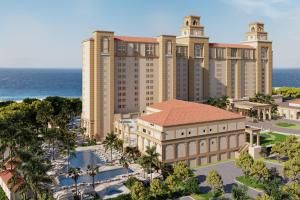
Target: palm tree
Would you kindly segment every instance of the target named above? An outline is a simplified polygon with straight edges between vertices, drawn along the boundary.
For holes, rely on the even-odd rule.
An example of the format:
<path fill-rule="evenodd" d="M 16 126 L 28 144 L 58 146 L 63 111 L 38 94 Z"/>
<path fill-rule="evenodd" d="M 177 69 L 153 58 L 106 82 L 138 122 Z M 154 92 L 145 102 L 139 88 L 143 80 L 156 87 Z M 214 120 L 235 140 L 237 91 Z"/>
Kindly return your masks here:
<path fill-rule="evenodd" d="M 78 180 L 81 174 L 81 170 L 82 169 L 78 168 L 71 167 L 68 172 L 69 177 L 70 177 L 74 180 L 75 184 L 75 198 L 78 199 L 78 188 L 77 186 Z"/>
<path fill-rule="evenodd" d="M 114 133 L 108 133 L 103 142 L 105 149 L 106 152 L 109 148 L 110 150 L 111 162 L 112 160 L 112 154 L 113 148 L 117 147 L 116 146 L 116 143 L 118 139 L 116 134 Z"/>
<path fill-rule="evenodd" d="M 122 165 L 127 171 L 127 180 L 129 176 L 129 165 L 128 158 L 127 157 L 123 155 L 120 159 L 120 164 L 122 164 Z"/>
<path fill-rule="evenodd" d="M 92 177 L 92 180 L 93 188 L 95 188 L 95 177 L 99 171 L 99 167 L 97 166 L 93 167 L 95 166 L 89 165 L 87 167 L 87 173 L 90 174 L 88 175 Z"/>
<path fill-rule="evenodd" d="M 128 158 L 135 159 L 140 156 L 140 151 L 139 153 L 138 147 L 134 146 L 135 147 L 129 146 L 127 146 L 124 151 L 125 154 Z"/>
<path fill-rule="evenodd" d="M 158 157 L 159 159 L 160 154 L 156 152 L 156 146 L 152 146 L 152 147 L 147 146 L 146 151 L 148 163 L 149 167 L 150 167 L 151 179 L 152 181 L 152 168 L 158 161 Z"/>
<path fill-rule="evenodd" d="M 147 175 L 148 177 L 149 169 L 149 159 L 146 155 L 142 155 L 144 156 L 139 157 L 138 162 L 141 166 L 143 169 L 144 173 L 144 177 L 145 179 L 145 174 L 147 171 Z"/>

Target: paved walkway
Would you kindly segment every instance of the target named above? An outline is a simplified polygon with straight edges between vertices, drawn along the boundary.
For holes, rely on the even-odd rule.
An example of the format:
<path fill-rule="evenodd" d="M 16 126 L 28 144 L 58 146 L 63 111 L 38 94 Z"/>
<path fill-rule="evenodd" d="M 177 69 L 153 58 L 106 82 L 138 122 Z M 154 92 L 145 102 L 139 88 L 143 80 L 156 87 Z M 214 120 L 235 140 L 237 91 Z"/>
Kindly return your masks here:
<path fill-rule="evenodd" d="M 218 172 L 222 177 L 224 185 L 225 195 L 225 197 L 230 198 L 231 196 L 231 191 L 233 186 L 237 184 L 235 181 L 235 178 L 243 175 L 243 173 L 240 169 L 235 166 L 235 161 L 230 161 L 216 164 L 202 167 L 202 168 L 193 171 L 197 175 L 199 182 L 200 180 L 200 191 L 204 193 L 210 191 L 210 188 L 205 182 L 206 177 L 209 171 L 214 170 L 218 171 Z M 282 166 L 278 164 L 270 163 L 266 163 L 267 167 L 269 168 L 274 167 L 278 170 L 281 175 L 282 173 Z M 248 195 L 255 198 L 260 192 L 249 188 L 248 193 Z"/>
<path fill-rule="evenodd" d="M 296 121 L 288 120 L 284 119 L 281 119 L 277 120 L 271 120 L 269 121 L 267 120 L 263 122 L 254 123 L 252 122 L 246 122 L 246 125 L 248 125 L 264 129 L 264 130 L 268 130 L 277 132 L 281 133 L 292 134 L 300 135 L 300 130 L 295 130 L 286 128 L 282 128 L 277 126 L 276 123 L 281 122 L 285 122 L 289 123 L 296 124 L 300 125 L 300 122 Z"/>

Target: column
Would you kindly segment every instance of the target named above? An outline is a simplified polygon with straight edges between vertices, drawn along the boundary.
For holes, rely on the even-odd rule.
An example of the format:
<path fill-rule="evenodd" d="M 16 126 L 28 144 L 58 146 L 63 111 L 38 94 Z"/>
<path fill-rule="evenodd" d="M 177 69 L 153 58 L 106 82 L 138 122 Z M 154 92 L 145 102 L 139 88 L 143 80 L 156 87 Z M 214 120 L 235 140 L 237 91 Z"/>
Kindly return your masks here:
<path fill-rule="evenodd" d="M 267 120 L 266 119 L 266 110 L 264 109 L 262 110 L 263 116 L 263 121 Z"/>
<path fill-rule="evenodd" d="M 257 116 L 258 120 L 260 120 L 261 114 L 261 109 L 258 108 L 257 111 Z"/>
<path fill-rule="evenodd" d="M 272 113 L 272 109 L 270 107 L 268 110 L 268 119 L 271 120 L 272 116 L 271 115 Z"/>
<path fill-rule="evenodd" d="M 258 132 L 256 133 L 257 137 L 257 146 L 260 146 L 260 132 Z"/>
<path fill-rule="evenodd" d="M 253 145 L 253 132 L 251 130 L 249 134 L 250 136 L 250 147 L 254 146 Z"/>
<path fill-rule="evenodd" d="M 175 144 L 173 145 L 174 155 L 174 160 L 178 159 L 177 158 L 177 145 Z"/>

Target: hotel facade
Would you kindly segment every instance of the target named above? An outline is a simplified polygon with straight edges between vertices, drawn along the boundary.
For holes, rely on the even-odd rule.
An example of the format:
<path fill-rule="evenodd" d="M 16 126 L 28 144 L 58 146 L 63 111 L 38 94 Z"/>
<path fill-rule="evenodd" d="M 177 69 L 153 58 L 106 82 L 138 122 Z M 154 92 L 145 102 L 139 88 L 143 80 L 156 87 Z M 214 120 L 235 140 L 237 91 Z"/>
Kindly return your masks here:
<path fill-rule="evenodd" d="M 101 141 L 107 133 L 114 131 L 114 123 L 117 115 L 131 113 L 142 113 L 146 107 L 159 102 L 175 99 L 196 102 L 204 102 L 210 97 L 218 97 L 224 95 L 236 100 L 253 96 L 257 93 L 272 94 L 272 42 L 268 40 L 268 35 L 264 28 L 264 24 L 259 22 L 251 23 L 244 42 L 236 44 L 211 43 L 205 33 L 199 16 L 186 16 L 183 21 L 180 36 L 168 35 L 163 35 L 154 38 L 119 36 L 109 31 L 95 31 L 90 39 L 83 41 L 82 96 L 83 107 L 82 112 L 82 126 L 86 128 L 86 134 Z"/>

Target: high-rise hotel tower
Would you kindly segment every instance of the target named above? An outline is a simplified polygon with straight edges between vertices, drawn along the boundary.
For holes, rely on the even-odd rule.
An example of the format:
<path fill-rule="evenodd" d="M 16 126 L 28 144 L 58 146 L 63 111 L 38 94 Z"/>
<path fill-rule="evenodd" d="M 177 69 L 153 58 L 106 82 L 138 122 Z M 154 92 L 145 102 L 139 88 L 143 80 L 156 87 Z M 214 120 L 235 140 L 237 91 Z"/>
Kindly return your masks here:
<path fill-rule="evenodd" d="M 264 24 L 259 22 L 251 23 L 244 42 L 237 44 L 210 43 L 198 16 L 186 16 L 183 21 L 180 36 L 164 35 L 154 38 L 119 36 L 109 31 L 95 31 L 90 39 L 83 41 L 82 96 L 83 105 L 82 114 L 82 124 L 86 129 L 86 134 L 101 141 L 106 134 L 113 131 L 114 114 L 120 114 L 141 112 L 148 106 L 154 103 L 172 99 L 177 99 L 198 102 L 202 102 L 211 97 L 226 95 L 234 99 L 239 99 L 253 96 L 257 93 L 271 94 L 272 90 L 272 42 L 268 40 L 268 35 L 264 28 Z"/>

